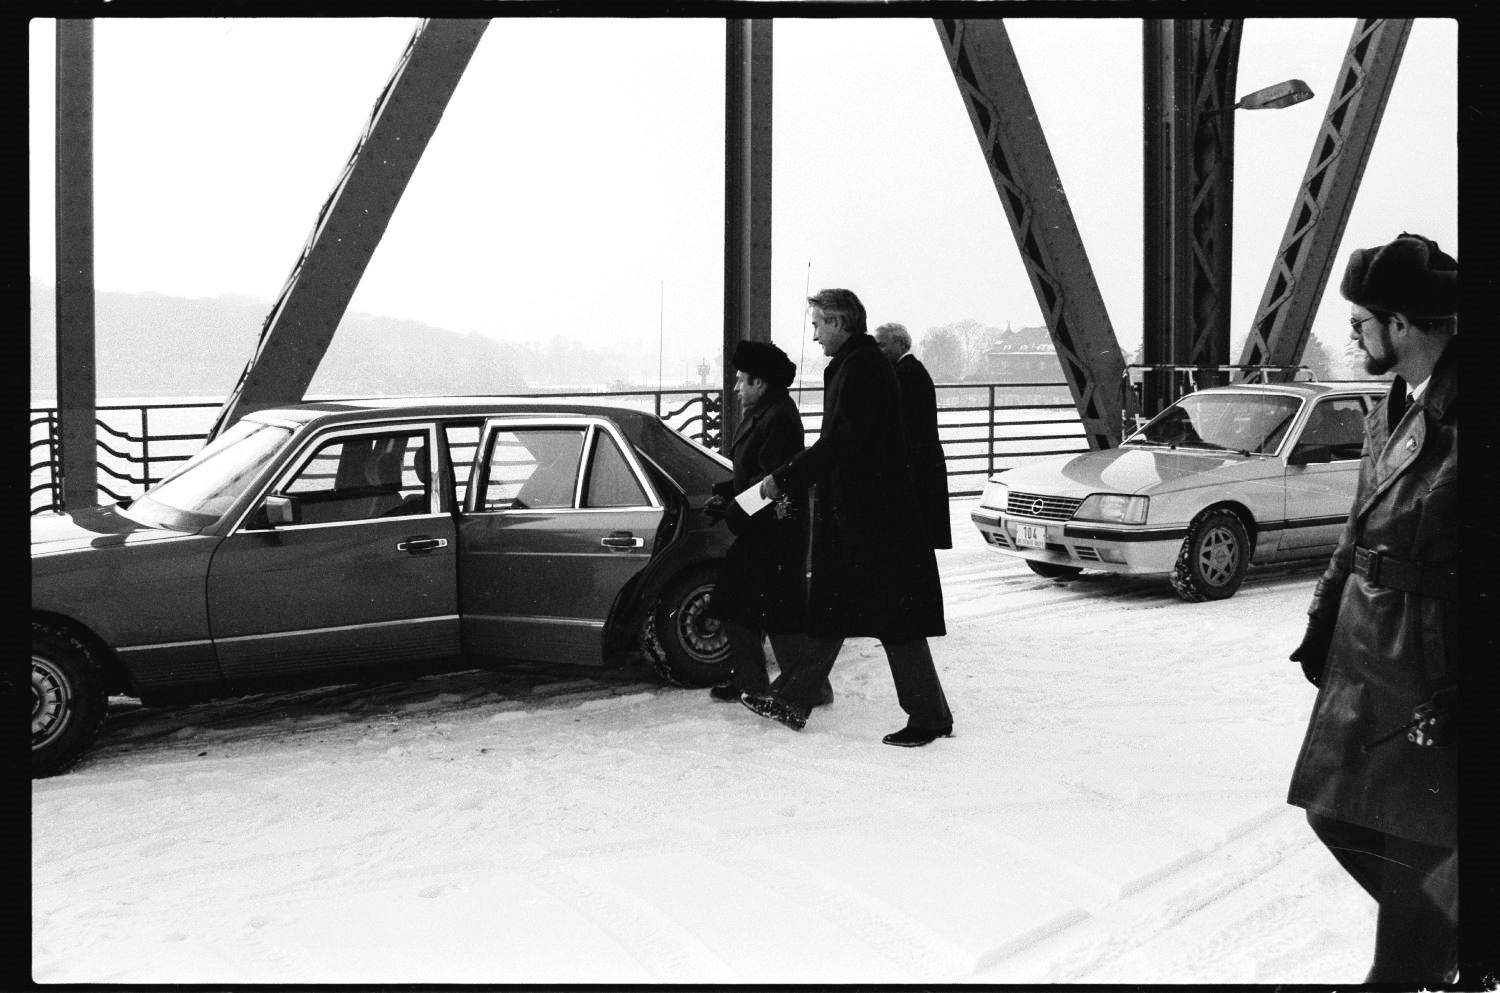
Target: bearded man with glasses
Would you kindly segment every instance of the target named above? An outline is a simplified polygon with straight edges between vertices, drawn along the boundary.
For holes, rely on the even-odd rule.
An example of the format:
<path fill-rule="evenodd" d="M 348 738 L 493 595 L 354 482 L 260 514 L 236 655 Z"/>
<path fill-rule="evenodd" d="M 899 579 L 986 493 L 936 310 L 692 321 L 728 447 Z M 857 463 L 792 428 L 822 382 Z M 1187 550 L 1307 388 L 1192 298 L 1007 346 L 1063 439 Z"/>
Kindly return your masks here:
<path fill-rule="evenodd" d="M 1378 903 L 1374 958 L 1365 982 L 1430 987 L 1455 980 L 1459 961 L 1457 889 L 1458 640 L 1457 561 L 1461 535 L 1457 494 L 1457 334 L 1458 264 L 1425 236 L 1403 233 L 1387 245 L 1352 252 L 1339 291 L 1351 304 L 1351 338 L 1358 342 L 1369 374 L 1396 373 L 1386 399 L 1367 417 L 1357 496 L 1340 540 L 1313 596 L 1306 635 L 1290 656 L 1319 690 L 1289 789 L 1288 802 L 1306 809 L 1310 826 L 1342 866 Z"/>

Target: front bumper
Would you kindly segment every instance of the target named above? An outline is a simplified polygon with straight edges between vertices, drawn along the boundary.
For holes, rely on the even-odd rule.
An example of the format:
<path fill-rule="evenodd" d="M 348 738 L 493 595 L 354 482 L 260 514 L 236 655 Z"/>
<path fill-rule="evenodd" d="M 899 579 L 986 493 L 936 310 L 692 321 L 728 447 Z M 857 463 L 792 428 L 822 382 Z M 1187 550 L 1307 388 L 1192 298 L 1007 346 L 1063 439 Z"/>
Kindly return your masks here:
<path fill-rule="evenodd" d="M 982 507 L 971 511 L 971 519 L 986 542 L 997 551 L 1034 561 L 1094 570 L 1125 573 L 1164 573 L 1172 570 L 1187 532 L 1187 527 L 1124 526 L 1049 520 L 1027 517 Z M 1026 547 L 1017 543 L 1018 524 L 1045 528 L 1045 548 Z"/>

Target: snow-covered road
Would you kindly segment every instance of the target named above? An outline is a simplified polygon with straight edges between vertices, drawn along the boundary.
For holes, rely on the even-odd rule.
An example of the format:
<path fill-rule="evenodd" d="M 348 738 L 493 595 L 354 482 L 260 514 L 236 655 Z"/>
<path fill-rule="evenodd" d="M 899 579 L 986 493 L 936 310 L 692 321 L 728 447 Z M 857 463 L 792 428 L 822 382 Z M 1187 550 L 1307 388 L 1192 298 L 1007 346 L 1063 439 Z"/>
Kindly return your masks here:
<path fill-rule="evenodd" d="M 97 748 L 72 774 L 32 784 L 32 977 L 39 982 L 673 983 L 852 982 L 1358 983 L 1372 948 L 1374 906 L 1317 843 L 1283 793 L 1314 693 L 1285 655 L 1300 637 L 1316 567 L 1255 571 L 1232 600 L 1191 606 L 1175 599 L 1164 579 L 1085 575 L 1064 585 L 1043 580 L 982 544 L 961 500 L 952 505 L 956 550 L 940 552 L 950 634 L 932 645 L 956 719 L 955 736 L 917 750 L 885 747 L 879 737 L 904 723 L 878 642 L 849 641 L 832 676 L 838 699 L 797 734 L 732 705 L 620 675 L 603 682 L 556 671 L 472 672 L 402 683 L 257 696 L 156 714 L 120 701 Z"/>

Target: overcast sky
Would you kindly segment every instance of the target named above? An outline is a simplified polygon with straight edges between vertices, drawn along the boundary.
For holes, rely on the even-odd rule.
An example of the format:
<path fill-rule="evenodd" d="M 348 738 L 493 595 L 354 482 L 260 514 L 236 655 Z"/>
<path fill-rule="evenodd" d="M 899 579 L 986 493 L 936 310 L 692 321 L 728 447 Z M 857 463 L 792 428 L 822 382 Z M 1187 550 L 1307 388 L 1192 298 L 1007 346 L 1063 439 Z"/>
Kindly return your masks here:
<path fill-rule="evenodd" d="M 668 383 L 719 349 L 722 322 L 724 21 L 709 19 L 499 19 L 489 27 L 352 302 L 351 308 L 524 342 L 559 336 L 631 345 L 641 361 L 621 377 L 654 382 L 658 335 L 664 338 Z M 276 297 L 417 22 L 408 18 L 292 19 L 99 19 L 95 34 L 96 283 L 100 290 Z M 773 338 L 798 361 L 818 352 L 804 343 L 803 292 L 809 284 L 854 288 L 874 322 L 904 321 L 918 340 L 927 328 L 968 318 L 999 327 L 1041 325 L 1041 314 L 930 18 L 777 19 L 774 26 Z M 1141 342 L 1141 29 L 1139 19 L 1005 19 L 1122 348 Z M 1247 19 L 1238 70 L 1238 94 L 1294 76 L 1308 82 L 1316 97 L 1294 108 L 1236 114 L 1233 355 L 1235 359 L 1264 287 L 1355 22 L 1351 19 Z M 1445 19 L 1416 21 L 1339 255 L 1416 230 L 1457 255 L 1456 24 Z M 31 275 L 52 283 L 54 24 L 31 22 Z M 1336 296 L 1337 266 L 1313 330 L 1334 349 L 1345 341 L 1347 306 Z"/>

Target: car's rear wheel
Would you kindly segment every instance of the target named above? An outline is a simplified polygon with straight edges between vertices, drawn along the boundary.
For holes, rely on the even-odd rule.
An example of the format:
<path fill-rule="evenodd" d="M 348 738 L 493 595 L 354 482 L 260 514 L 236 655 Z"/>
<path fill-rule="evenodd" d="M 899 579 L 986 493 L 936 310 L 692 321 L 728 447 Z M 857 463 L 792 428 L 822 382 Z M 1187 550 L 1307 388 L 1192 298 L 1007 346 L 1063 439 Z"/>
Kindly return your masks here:
<path fill-rule="evenodd" d="M 1248 568 L 1251 550 L 1248 532 L 1239 517 L 1230 511 L 1220 508 L 1202 512 L 1191 524 L 1170 577 L 1173 588 L 1182 599 L 1189 602 L 1224 599 L 1233 595 L 1241 584 Z"/>
<path fill-rule="evenodd" d="M 670 582 L 647 614 L 642 640 L 644 652 L 656 673 L 664 680 L 674 685 L 696 687 L 715 685 L 730 677 L 728 637 L 721 622 L 705 615 L 714 586 L 716 573 L 712 567 L 701 567 L 690 571 Z"/>
<path fill-rule="evenodd" d="M 93 742 L 104 719 L 108 702 L 99 664 L 92 649 L 80 638 L 63 628 L 33 621 L 33 647 L 31 677 L 33 700 L 31 763 L 33 778 L 47 777 L 64 771 L 73 765 Z"/>
<path fill-rule="evenodd" d="M 1081 567 L 1075 567 L 1026 559 L 1026 564 L 1032 572 L 1041 577 L 1051 579 L 1067 579 L 1075 577 L 1083 571 Z"/>

